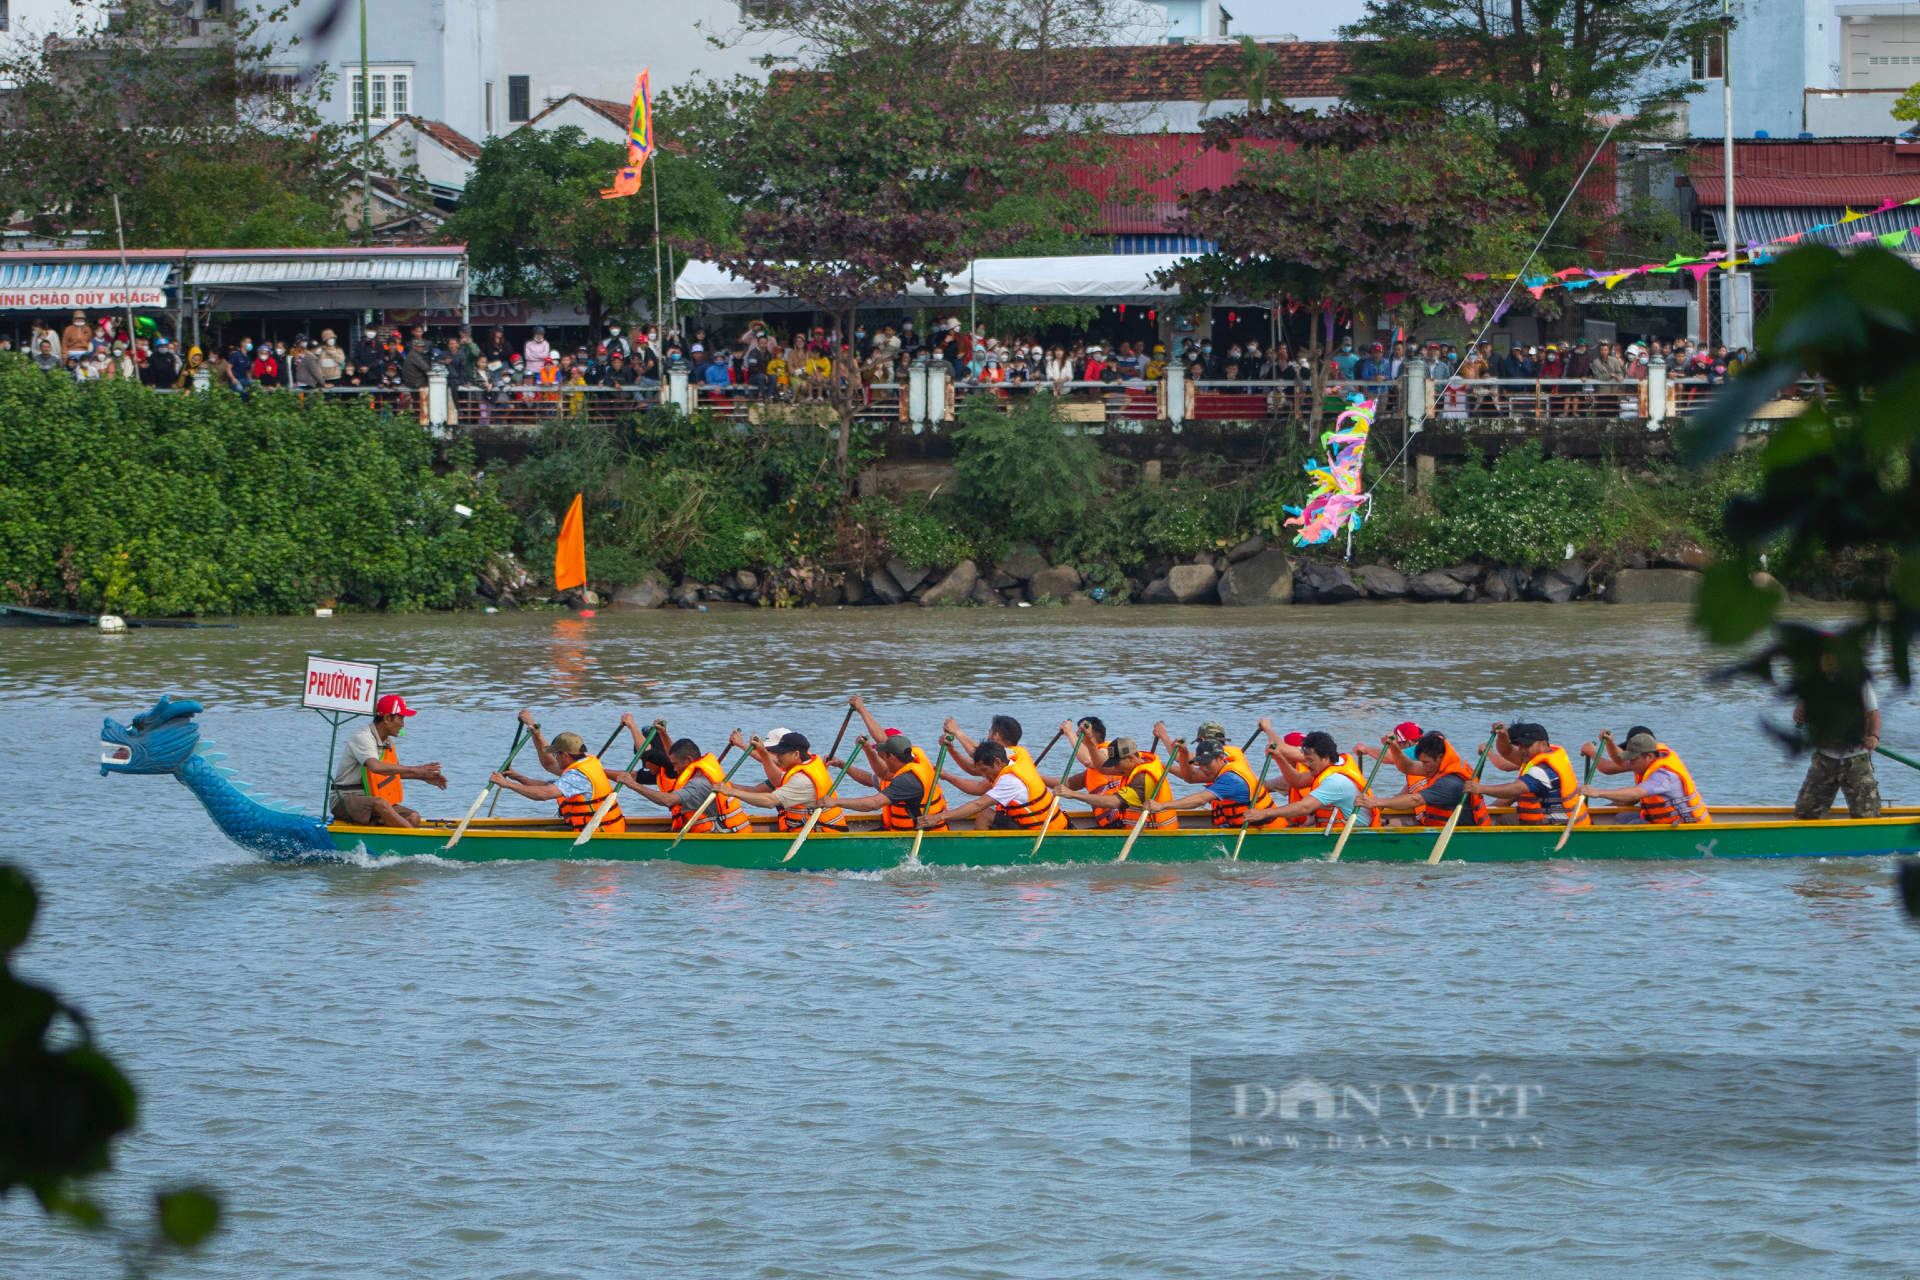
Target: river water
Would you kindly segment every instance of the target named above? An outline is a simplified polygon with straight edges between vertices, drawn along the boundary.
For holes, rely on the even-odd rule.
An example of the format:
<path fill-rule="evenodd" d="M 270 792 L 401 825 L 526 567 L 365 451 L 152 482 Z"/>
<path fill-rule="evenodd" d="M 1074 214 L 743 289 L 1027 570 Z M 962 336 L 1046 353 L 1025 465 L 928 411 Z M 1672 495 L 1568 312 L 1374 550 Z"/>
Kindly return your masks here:
<path fill-rule="evenodd" d="M 0 833 L 43 888 L 42 921 L 20 964 L 83 1006 L 142 1091 L 142 1121 L 104 1190 L 128 1214 L 154 1183 L 202 1179 L 224 1190 L 231 1228 L 175 1275 L 860 1277 L 1887 1275 L 1917 1275 L 1913 1169 L 1775 1164 L 1557 1169 L 1530 1173 L 1421 1165 L 1197 1166 L 1187 1156 L 1189 1060 L 1193 1054 L 1855 1054 L 1920 1051 L 1913 993 L 1920 938 L 1890 907 L 1885 861 L 1404 867 L 1229 864 L 823 876 L 601 864 L 267 866 L 220 838 L 188 791 L 167 778 L 98 777 L 99 719 L 128 720 L 164 692 L 203 700 L 202 730 L 261 791 L 318 802 L 328 729 L 296 705 L 304 653 L 383 661 L 383 686 L 418 706 L 401 758 L 442 761 L 454 787 L 408 798 L 431 814 L 461 810 L 508 744 L 519 705 L 598 744 L 625 709 L 716 745 L 727 729 L 787 727 L 830 741 L 849 690 L 923 742 L 949 711 L 977 735 L 996 710 L 1016 714 L 1040 743 L 1063 716 L 1097 712 L 1115 734 L 1222 719 L 1238 740 L 1261 714 L 1352 741 L 1408 717 L 1472 743 L 1492 718 L 1541 720 L 1562 743 L 1644 722 L 1686 755 L 1709 802 L 1790 802 L 1801 772 L 1758 732 L 1762 694 L 1705 682 L 1715 664 L 1675 608 L 1510 606 L 1294 609 L 738 612 L 261 620 L 205 632 L 0 631 L 0 676 L 9 706 Z M 18 1196 L 0 1206 L 0 1275 L 82 1277 L 115 1269 L 100 1239 L 50 1227 Z M 1889 744 L 1920 745 L 1920 717 L 1906 694 L 1883 690 Z M 1881 762 L 1887 797 L 1920 802 L 1920 776 Z"/>

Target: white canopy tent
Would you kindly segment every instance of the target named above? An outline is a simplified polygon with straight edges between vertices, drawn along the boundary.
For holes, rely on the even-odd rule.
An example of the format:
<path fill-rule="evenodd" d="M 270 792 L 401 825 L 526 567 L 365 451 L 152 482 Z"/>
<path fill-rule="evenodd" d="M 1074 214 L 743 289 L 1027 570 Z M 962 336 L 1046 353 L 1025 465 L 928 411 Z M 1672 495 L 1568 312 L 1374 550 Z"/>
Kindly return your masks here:
<path fill-rule="evenodd" d="M 978 305 L 1158 305 L 1179 297 L 1179 290 L 1155 284 L 1153 274 L 1180 261 L 1184 255 L 1116 255 L 978 259 L 969 269 L 946 279 L 946 293 L 938 295 L 925 285 L 914 285 L 897 303 L 903 306 L 963 307 L 970 299 Z M 689 262 L 676 283 L 676 299 L 706 313 L 751 313 L 804 305 L 797 300 L 772 293 L 756 293 L 753 287 L 710 262 Z"/>

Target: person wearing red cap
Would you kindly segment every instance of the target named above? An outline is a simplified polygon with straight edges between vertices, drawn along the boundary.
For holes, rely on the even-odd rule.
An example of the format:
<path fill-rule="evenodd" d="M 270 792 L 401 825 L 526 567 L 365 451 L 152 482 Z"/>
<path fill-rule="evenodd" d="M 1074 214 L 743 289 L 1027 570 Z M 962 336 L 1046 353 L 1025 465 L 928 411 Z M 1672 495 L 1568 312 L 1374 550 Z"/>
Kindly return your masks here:
<path fill-rule="evenodd" d="M 1420 726 L 1411 720 L 1395 725 L 1391 732 L 1381 738 L 1379 749 L 1357 743 L 1355 751 L 1359 758 L 1384 758 L 1408 778 L 1425 777 L 1429 774 L 1416 759 L 1410 757 L 1406 752 L 1424 736 Z"/>
<path fill-rule="evenodd" d="M 372 721 L 349 736 L 331 781 L 333 819 L 345 825 L 414 828 L 422 825 L 419 813 L 403 804 L 403 780 L 414 779 L 446 790 L 447 784 L 438 762 L 417 766 L 401 765 L 391 741 L 404 733 L 404 720 L 417 714 L 399 695 L 384 695 L 377 700 Z"/>

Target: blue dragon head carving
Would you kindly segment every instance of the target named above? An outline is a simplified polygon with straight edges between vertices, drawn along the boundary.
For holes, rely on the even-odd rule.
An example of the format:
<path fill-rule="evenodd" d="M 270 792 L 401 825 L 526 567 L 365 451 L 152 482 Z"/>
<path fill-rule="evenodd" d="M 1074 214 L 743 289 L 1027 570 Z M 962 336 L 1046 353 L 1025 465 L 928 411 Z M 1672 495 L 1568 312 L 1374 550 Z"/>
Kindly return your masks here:
<path fill-rule="evenodd" d="M 174 700 L 164 694 L 151 710 L 134 718 L 131 729 L 108 717 L 103 720 L 101 774 L 166 774 L 176 772 L 192 757 L 200 739 L 200 729 L 192 718 L 202 710 L 202 704 L 191 700 Z"/>

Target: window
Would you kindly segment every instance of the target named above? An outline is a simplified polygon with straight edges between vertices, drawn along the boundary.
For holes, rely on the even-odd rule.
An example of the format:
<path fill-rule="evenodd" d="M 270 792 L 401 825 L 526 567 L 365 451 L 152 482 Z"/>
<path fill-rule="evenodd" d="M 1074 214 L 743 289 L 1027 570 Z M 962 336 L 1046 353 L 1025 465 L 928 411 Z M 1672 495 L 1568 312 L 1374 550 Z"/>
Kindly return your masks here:
<path fill-rule="evenodd" d="M 1723 78 L 1722 46 L 1719 38 L 1709 38 L 1696 47 L 1692 59 L 1691 78 L 1697 80 Z"/>
<path fill-rule="evenodd" d="M 410 68 L 407 64 L 370 67 L 364 80 L 358 66 L 350 66 L 350 101 L 354 118 L 365 116 L 372 120 L 382 120 L 405 114 L 410 110 Z"/>
<path fill-rule="evenodd" d="M 487 133 L 491 134 L 494 130 L 494 83 L 489 81 L 484 84 L 484 127 Z"/>
<path fill-rule="evenodd" d="M 1871 66 L 1886 66 L 1890 65 L 1903 66 L 1920 64 L 1920 59 L 1912 56 L 1877 56 L 1868 58 Z"/>
<path fill-rule="evenodd" d="M 530 119 L 530 77 L 522 75 L 508 77 L 508 122 L 523 122 Z"/>
<path fill-rule="evenodd" d="M 408 100 L 409 77 L 405 74 L 394 74 L 391 79 L 393 116 L 399 117 L 407 114 L 409 109 Z"/>

